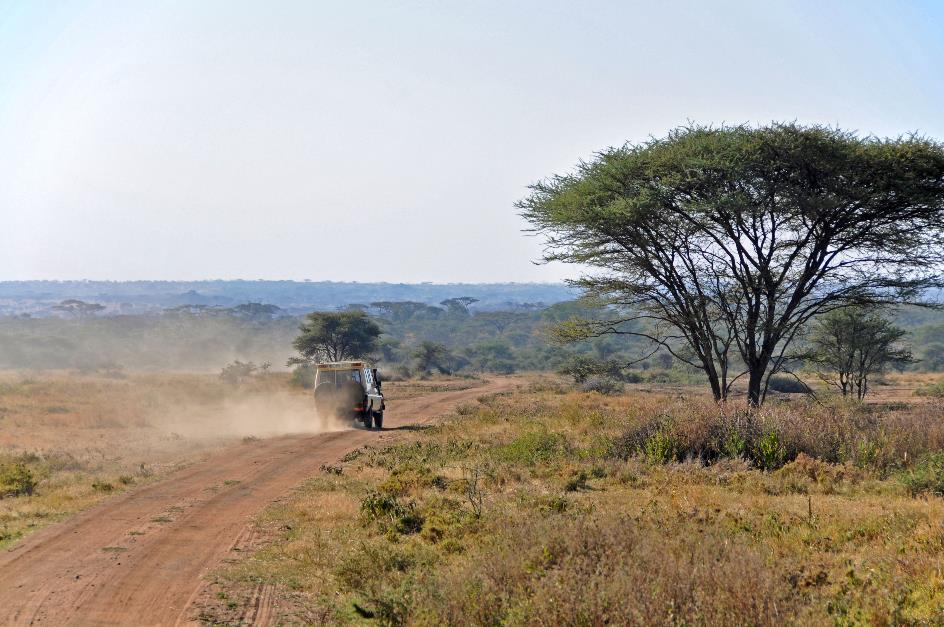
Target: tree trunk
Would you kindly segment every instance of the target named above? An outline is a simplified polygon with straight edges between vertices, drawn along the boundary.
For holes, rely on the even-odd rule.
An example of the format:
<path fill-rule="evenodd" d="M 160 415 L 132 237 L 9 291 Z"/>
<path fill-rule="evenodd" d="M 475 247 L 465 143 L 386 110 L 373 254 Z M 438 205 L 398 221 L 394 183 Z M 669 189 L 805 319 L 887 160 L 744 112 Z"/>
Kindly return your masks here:
<path fill-rule="evenodd" d="M 724 390 L 716 373 L 709 371 L 707 373 L 710 385 L 715 401 L 720 401 L 725 400 Z"/>
<path fill-rule="evenodd" d="M 749 375 L 747 398 L 748 404 L 753 407 L 758 407 L 761 403 L 763 381 L 766 368 L 751 367 Z"/>
<path fill-rule="evenodd" d="M 720 401 L 725 400 L 725 391 L 715 365 L 711 359 L 700 355 L 700 360 L 702 365 L 702 369 L 706 376 L 709 382 L 715 401 Z"/>

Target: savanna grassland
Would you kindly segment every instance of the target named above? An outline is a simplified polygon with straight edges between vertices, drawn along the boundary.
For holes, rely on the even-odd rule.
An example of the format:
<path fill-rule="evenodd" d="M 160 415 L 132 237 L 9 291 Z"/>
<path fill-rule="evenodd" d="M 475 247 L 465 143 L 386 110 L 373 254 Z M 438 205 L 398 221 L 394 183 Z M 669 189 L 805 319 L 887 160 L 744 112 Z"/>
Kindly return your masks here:
<path fill-rule="evenodd" d="M 570 385 L 533 381 L 512 393 L 481 397 L 437 426 L 400 435 L 391 446 L 356 450 L 259 516 L 257 526 L 265 542 L 217 571 L 197 617 L 206 623 L 233 624 L 260 588 L 275 590 L 278 623 L 544 625 L 659 624 L 944 624 L 944 406 L 933 394 L 859 404 L 784 394 L 753 412 L 735 402 L 720 407 L 699 391 L 632 390 L 615 396 L 574 390 Z M 888 388 L 896 398 L 920 382 L 900 380 Z"/>

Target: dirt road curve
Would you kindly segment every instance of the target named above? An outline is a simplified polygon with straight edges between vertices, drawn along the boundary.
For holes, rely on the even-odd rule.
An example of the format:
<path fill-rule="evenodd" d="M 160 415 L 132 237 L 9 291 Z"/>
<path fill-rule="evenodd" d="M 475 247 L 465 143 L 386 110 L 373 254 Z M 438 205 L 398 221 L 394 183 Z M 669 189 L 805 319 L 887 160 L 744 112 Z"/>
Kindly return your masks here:
<path fill-rule="evenodd" d="M 202 587 L 202 578 L 245 534 L 248 522 L 259 510 L 320 469 L 321 464 L 334 462 L 351 450 L 365 444 L 380 442 L 381 432 L 353 430 L 315 435 L 286 436 L 235 446 L 175 473 L 161 481 L 120 495 L 68 520 L 37 533 L 0 555 L 0 625 L 172 625 L 189 623 L 193 614 L 187 608 Z M 428 422 L 480 394 L 512 389 L 514 382 L 504 378 L 473 389 L 440 393 L 389 403 L 383 439 L 390 439 L 397 427 Z"/>

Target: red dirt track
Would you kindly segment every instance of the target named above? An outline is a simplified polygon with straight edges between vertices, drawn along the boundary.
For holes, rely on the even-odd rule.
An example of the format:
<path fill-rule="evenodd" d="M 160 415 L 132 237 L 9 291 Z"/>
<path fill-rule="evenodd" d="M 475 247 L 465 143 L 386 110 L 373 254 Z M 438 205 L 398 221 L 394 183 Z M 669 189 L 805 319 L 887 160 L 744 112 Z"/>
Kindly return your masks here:
<path fill-rule="evenodd" d="M 233 446 L 152 484 L 121 494 L 65 521 L 42 530 L 0 554 L 0 625 L 184 625 L 194 620 L 191 604 L 203 587 L 203 578 L 234 546 L 243 543 L 253 515 L 319 470 L 320 465 L 335 462 L 344 454 L 363 445 L 389 441 L 398 427 L 427 423 L 478 395 L 514 389 L 514 380 L 500 379 L 479 387 L 390 402 L 384 432 L 356 430 L 272 438 Z M 254 622 L 265 622 L 262 612 Z"/>

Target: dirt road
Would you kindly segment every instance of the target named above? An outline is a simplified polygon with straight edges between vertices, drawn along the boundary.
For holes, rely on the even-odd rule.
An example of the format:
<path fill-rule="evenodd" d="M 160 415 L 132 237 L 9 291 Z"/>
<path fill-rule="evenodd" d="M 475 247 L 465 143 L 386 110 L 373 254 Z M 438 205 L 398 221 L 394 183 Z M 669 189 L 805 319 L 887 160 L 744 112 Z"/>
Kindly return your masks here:
<path fill-rule="evenodd" d="M 234 446 L 152 484 L 124 493 L 64 522 L 40 531 L 0 555 L 0 625 L 171 625 L 187 623 L 193 618 L 189 606 L 202 587 L 202 579 L 232 547 L 243 541 L 251 518 L 268 504 L 317 471 L 322 464 L 334 462 L 349 451 L 366 444 L 382 443 L 396 436 L 398 427 L 425 423 L 482 394 L 512 389 L 515 382 L 502 378 L 479 387 L 389 402 L 384 432 L 352 430 L 313 435 L 284 436 Z"/>

